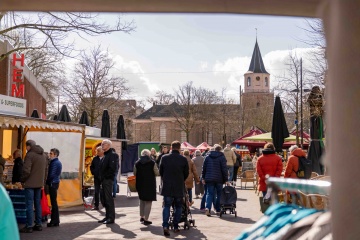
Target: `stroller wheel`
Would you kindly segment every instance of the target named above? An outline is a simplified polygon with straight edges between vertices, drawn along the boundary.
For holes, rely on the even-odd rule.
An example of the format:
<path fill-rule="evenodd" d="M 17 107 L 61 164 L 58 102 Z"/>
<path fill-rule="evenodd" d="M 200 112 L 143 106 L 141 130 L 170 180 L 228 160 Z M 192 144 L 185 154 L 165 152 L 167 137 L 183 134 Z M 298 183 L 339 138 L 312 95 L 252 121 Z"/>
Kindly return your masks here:
<path fill-rule="evenodd" d="M 194 228 L 195 225 L 195 220 L 192 220 L 192 224 Z"/>
<path fill-rule="evenodd" d="M 237 211 L 235 211 L 235 217 L 237 217 Z"/>

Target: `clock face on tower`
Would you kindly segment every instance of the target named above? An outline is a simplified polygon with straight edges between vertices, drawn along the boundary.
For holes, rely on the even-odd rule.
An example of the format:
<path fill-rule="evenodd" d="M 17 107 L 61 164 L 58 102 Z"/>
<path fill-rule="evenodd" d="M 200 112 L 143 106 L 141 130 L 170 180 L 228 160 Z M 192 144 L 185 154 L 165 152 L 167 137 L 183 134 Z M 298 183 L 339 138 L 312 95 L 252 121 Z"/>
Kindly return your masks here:
<path fill-rule="evenodd" d="M 259 81 L 260 79 L 259 75 L 258 77 L 257 75 L 256 80 Z"/>

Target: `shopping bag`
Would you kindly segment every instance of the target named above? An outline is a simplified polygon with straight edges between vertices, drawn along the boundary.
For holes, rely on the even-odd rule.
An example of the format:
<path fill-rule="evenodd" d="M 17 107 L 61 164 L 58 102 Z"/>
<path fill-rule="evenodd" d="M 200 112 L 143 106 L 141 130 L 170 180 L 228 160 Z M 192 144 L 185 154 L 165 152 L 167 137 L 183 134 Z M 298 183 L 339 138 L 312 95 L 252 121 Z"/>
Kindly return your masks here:
<path fill-rule="evenodd" d="M 129 176 L 127 179 L 129 191 L 131 192 L 135 192 L 137 191 L 136 188 L 136 176 Z"/>
<path fill-rule="evenodd" d="M 269 202 L 265 201 L 265 203 L 263 197 L 259 197 L 259 200 L 262 214 L 263 213 L 265 213 L 267 209 L 268 209 L 270 205 Z"/>
<path fill-rule="evenodd" d="M 45 192 L 44 188 L 41 189 L 42 194 L 41 201 L 42 215 L 43 217 L 48 215 L 51 214 L 51 211 L 48 204 L 48 200 L 46 195 Z"/>

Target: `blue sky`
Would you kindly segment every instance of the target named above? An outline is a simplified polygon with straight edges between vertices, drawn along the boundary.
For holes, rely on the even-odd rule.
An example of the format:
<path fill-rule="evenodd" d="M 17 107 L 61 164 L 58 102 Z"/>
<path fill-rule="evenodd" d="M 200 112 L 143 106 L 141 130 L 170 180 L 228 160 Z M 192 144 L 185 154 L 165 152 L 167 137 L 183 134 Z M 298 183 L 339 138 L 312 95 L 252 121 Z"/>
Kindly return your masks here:
<path fill-rule="evenodd" d="M 222 14 L 123 14 L 122 17 L 127 20 L 134 20 L 137 26 L 136 31 L 130 34 L 119 33 L 93 38 L 77 39 L 76 43 L 82 47 L 93 47 L 100 43 L 104 49 L 107 48 L 116 62 L 116 68 L 113 73 L 128 79 L 129 83 L 133 90 L 129 97 L 140 100 L 153 95 L 158 90 L 164 90 L 172 93 L 178 86 L 192 80 L 196 86 L 204 86 L 210 89 L 215 89 L 220 92 L 222 88 L 226 88 L 227 96 L 238 100 L 239 86 L 243 84 L 243 75 L 248 69 L 256 38 L 255 28 L 257 28 L 257 38 L 267 71 L 271 73 L 271 87 L 276 84 L 275 76 L 283 74 L 286 70 L 284 63 L 289 50 L 293 49 L 301 55 L 311 50 L 309 46 L 301 41 L 308 38 L 305 31 L 301 28 L 306 28 L 306 22 L 304 18 Z M 99 17 L 109 23 L 114 22 L 118 14 L 103 14 Z"/>

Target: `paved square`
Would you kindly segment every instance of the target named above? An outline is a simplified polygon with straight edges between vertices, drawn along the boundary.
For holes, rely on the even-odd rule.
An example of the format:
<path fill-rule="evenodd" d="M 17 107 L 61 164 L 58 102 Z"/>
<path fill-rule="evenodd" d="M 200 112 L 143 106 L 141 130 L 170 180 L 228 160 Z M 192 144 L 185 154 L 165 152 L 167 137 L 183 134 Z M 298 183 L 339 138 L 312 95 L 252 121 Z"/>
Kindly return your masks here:
<path fill-rule="evenodd" d="M 162 196 L 158 195 L 157 201 L 153 202 L 152 209 L 149 220 L 154 224 L 147 226 L 140 224 L 139 219 L 139 202 L 137 193 L 132 193 L 130 198 L 126 196 L 127 185 L 126 184 L 126 178 L 122 176 L 120 184 L 120 192 L 115 200 L 116 214 L 115 224 L 107 226 L 96 222 L 104 218 L 104 209 L 97 211 L 84 210 L 83 206 L 70 210 L 62 210 L 60 213 L 60 227 L 48 228 L 43 223 L 43 231 L 25 234 L 24 232 L 20 234 L 21 239 L 26 240 L 34 239 L 41 240 L 94 239 L 167 239 L 163 236 L 162 225 Z M 208 217 L 199 211 L 201 199 L 194 199 L 195 203 L 191 208 L 192 216 L 195 221 L 195 227 L 191 227 L 190 230 L 182 230 L 176 234 L 171 231 L 170 239 L 232 239 L 241 233 L 241 231 L 255 223 L 262 215 L 260 211 L 259 200 L 253 189 L 241 190 L 240 187 L 236 187 L 238 196 L 237 207 L 237 218 L 232 215 L 223 215 L 221 219 L 215 215 Z M 240 184 L 238 179 L 238 185 Z"/>

